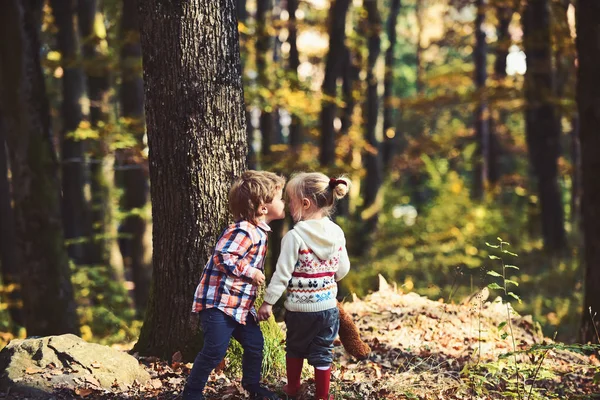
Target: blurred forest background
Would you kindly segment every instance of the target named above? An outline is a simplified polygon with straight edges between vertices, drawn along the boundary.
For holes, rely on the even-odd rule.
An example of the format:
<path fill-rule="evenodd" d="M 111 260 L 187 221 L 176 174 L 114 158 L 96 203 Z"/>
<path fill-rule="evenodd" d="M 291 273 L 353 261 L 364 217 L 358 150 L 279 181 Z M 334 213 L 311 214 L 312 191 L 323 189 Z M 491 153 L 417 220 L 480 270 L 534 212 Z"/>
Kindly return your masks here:
<path fill-rule="evenodd" d="M 595 337 L 580 333 L 581 322 L 591 318 L 584 306 L 584 277 L 580 159 L 576 87 L 575 6 L 566 0 L 237 0 L 249 153 L 247 168 L 272 170 L 288 176 L 295 171 L 314 170 L 350 176 L 354 182 L 350 197 L 339 205 L 335 219 L 345 230 L 352 259 L 352 273 L 341 282 L 341 294 L 363 296 L 376 288 L 379 273 L 406 292 L 413 291 L 435 300 L 458 303 L 492 282 L 488 271 L 500 268 L 486 242 L 495 243 L 500 236 L 519 257 L 509 260 L 518 266 L 506 277 L 520 284 L 512 292 L 522 300 L 511 303 L 520 314 L 532 314 L 548 336 L 569 342 Z M 35 1 L 25 31 L 39 33 L 28 73 L 34 96 L 49 112 L 37 120 L 50 132 L 23 157 L 15 156 L 19 142 L 3 129 L 3 120 L 13 112 L 6 97 L 0 112 L 0 133 L 4 151 L 0 151 L 0 195 L 1 227 L 0 346 L 31 333 L 80 332 L 84 339 L 110 344 L 137 340 L 151 287 L 152 259 L 152 228 L 138 8 L 133 0 Z M 32 228 L 26 262 L 48 271 L 32 276 L 16 254 L 15 229 L 27 225 Z M 280 238 L 290 221 L 273 224 L 268 271 L 272 272 Z M 13 178 L 27 169 L 38 177 L 25 186 L 13 184 Z M 37 309 L 24 310 L 22 298 L 43 299 Z M 3 34 L 3 57 L 12 53 Z M 5 65 L 2 85 L 12 84 Z M 54 296 L 52 286 L 65 288 Z M 491 289 L 490 299 L 502 293 Z M 37 62 L 44 76 L 34 71 Z"/>

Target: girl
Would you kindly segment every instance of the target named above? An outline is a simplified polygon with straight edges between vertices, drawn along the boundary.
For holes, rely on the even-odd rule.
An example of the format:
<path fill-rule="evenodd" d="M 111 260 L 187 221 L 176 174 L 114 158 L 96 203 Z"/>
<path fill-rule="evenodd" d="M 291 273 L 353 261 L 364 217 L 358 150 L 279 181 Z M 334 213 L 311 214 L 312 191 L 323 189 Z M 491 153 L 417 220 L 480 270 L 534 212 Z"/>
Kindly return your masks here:
<path fill-rule="evenodd" d="M 346 195 L 351 182 L 344 177 L 331 179 L 321 173 L 301 173 L 294 176 L 289 182 L 286 189 L 291 214 L 296 224 L 282 239 L 281 251 L 274 274 L 264 296 L 264 302 L 258 312 L 259 320 L 267 320 L 272 313 L 272 306 L 287 289 L 285 322 L 287 327 L 286 352 L 287 385 L 283 388 L 287 395 L 294 397 L 298 393 L 303 362 L 305 357 L 314 368 L 316 389 L 316 399 L 329 400 L 330 372 L 333 355 L 333 342 L 339 331 L 339 313 L 336 305 L 337 283 L 348 273 L 350 265 L 342 229 L 329 218 L 337 200 Z"/>

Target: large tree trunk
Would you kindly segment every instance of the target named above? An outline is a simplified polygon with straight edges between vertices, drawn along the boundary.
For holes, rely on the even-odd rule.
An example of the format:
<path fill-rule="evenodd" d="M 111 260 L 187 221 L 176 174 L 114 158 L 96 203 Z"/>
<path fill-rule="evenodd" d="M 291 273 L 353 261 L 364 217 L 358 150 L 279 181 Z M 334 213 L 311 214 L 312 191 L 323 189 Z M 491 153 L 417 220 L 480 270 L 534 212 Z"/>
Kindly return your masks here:
<path fill-rule="evenodd" d="M 371 148 L 364 156 L 366 173 L 364 185 L 364 208 L 363 212 L 364 230 L 362 237 L 368 241 L 369 236 L 373 233 L 377 225 L 380 206 L 378 200 L 379 192 L 383 179 L 383 161 L 381 153 L 381 146 L 376 134 L 376 129 L 379 109 L 378 82 L 376 75 L 375 66 L 380 53 L 381 40 L 380 36 L 382 28 L 381 19 L 377 5 L 377 0 L 365 0 L 363 4 L 367 14 L 367 32 L 368 57 L 366 70 L 367 92 L 365 107 L 365 139 Z M 364 251 L 369 246 L 360 246 Z"/>
<path fill-rule="evenodd" d="M 83 73 L 79 57 L 77 33 L 75 25 L 75 9 L 73 1 L 51 0 L 50 4 L 58 31 L 57 36 L 58 47 L 61 54 L 61 65 L 63 70 L 62 83 L 62 118 L 63 124 L 61 132 L 62 190 L 62 210 L 65 239 L 75 241 L 67 247 L 71 259 L 78 265 L 83 264 L 85 259 L 85 247 L 81 239 L 88 235 L 86 222 L 88 218 L 87 202 L 84 194 L 85 176 L 85 168 L 83 146 L 83 142 L 73 136 L 82 119 L 82 112 L 81 101 L 84 91 Z"/>
<path fill-rule="evenodd" d="M 558 184 L 558 168 L 557 163 L 559 152 L 560 127 L 553 102 L 555 93 L 551 56 L 550 19 L 548 0 L 530 0 L 523 15 L 524 41 L 527 57 L 527 71 L 525 77 L 525 95 L 527 104 L 526 115 L 526 135 L 529 154 L 533 169 L 537 182 L 537 189 L 541 206 L 542 229 L 545 249 L 552 252 L 563 250 L 566 244 L 564 224 L 564 214 L 560 190 Z"/>
<path fill-rule="evenodd" d="M 20 285 L 21 279 L 18 266 L 16 259 L 16 249 L 15 226 L 12 205 L 12 198 L 9 180 L 8 179 L 8 164 L 5 133 L 5 128 L 3 122 L 2 110 L 0 110 L 0 264 L 1 280 L 7 294 L 5 299 L 11 319 L 17 324 L 23 326 L 24 324 L 21 302 L 22 302 Z"/>
<path fill-rule="evenodd" d="M 336 109 L 335 102 L 336 96 L 337 80 L 341 73 L 342 62 L 344 57 L 345 47 L 345 29 L 347 12 L 350 4 L 350 0 L 334 0 L 329 13 L 329 51 L 327 57 L 325 68 L 325 74 L 322 88 L 323 96 L 321 116 L 321 146 L 319 158 L 321 166 L 329 166 L 333 164 L 335 160 L 335 138 L 334 121 L 336 114 Z"/>
<path fill-rule="evenodd" d="M 579 0 L 576 10 L 577 37 L 576 42 L 578 53 L 578 77 L 577 96 L 580 124 L 581 155 L 583 188 L 582 205 L 582 219 L 584 234 L 584 250 L 586 270 L 585 290 L 581 339 L 582 343 L 599 341 L 597 334 L 600 329 L 600 320 L 597 315 L 600 311 L 600 255 L 600 182 L 598 178 L 600 172 L 600 158 L 597 153 L 600 148 L 600 76 L 598 72 L 600 65 L 600 4 L 595 0 Z M 595 314 L 595 329 L 592 319 Z"/>
<path fill-rule="evenodd" d="M 123 258 L 130 269 L 134 286 L 134 297 L 135 307 L 139 317 L 143 315 L 149 295 L 151 272 L 151 245 L 146 237 L 149 216 L 148 209 L 148 190 L 147 159 L 142 155 L 145 145 L 143 140 L 144 132 L 142 61 L 142 57 L 139 30 L 139 18 L 136 0 L 123 0 L 120 35 L 123 42 L 121 53 L 121 73 L 122 81 L 120 89 L 121 114 L 130 132 L 135 136 L 136 146 L 123 153 L 124 159 L 120 161 L 124 168 L 119 174 L 124 189 L 122 201 L 123 211 L 129 214 L 123 221 L 121 230 L 126 236 L 122 241 L 126 250 Z"/>
<path fill-rule="evenodd" d="M 400 0 L 392 0 L 390 7 L 390 11 L 387 23 L 387 35 L 389 43 L 385 56 L 384 96 L 383 124 L 384 140 L 383 149 L 384 167 L 388 167 L 397 150 L 398 144 L 398 138 L 396 130 L 396 121 L 394 117 L 394 111 L 397 107 L 394 107 L 394 76 L 395 60 L 394 53 L 397 40 L 396 27 L 398 17 L 400 9 Z"/>
<path fill-rule="evenodd" d="M 185 2 L 166 2 L 159 0 L 148 0 L 140 3 L 147 128 L 149 138 L 151 193 L 153 209 L 153 268 L 152 287 L 143 328 L 135 350 L 143 354 L 167 358 L 177 351 L 181 351 L 186 359 L 193 359 L 201 343 L 197 324 L 190 317 L 193 295 L 204 265 L 210 255 L 216 239 L 228 220 L 227 195 L 232 179 L 244 170 L 247 148 L 244 105 L 236 14 L 233 0 L 226 1 L 196 0 Z"/>
<path fill-rule="evenodd" d="M 488 103 L 486 98 L 487 64 L 487 47 L 486 34 L 483 28 L 485 20 L 486 4 L 486 0 L 476 0 L 477 14 L 475 21 L 475 30 L 476 42 L 473 55 L 475 67 L 475 84 L 478 94 L 478 102 L 474 118 L 475 124 L 476 151 L 474 157 L 474 175 L 473 198 L 482 199 L 485 190 L 489 182 L 491 134 L 489 123 L 489 114 Z"/>
<path fill-rule="evenodd" d="M 65 248 L 60 209 L 60 192 L 57 161 L 51 144 L 49 111 L 40 59 L 40 48 L 39 35 L 41 2 L 33 1 L 4 0 L 0 14 L 0 36 L 11 40 L 0 40 L 0 108 L 3 113 L 11 165 L 16 233 L 16 261 L 23 277 L 22 288 L 25 325 L 28 335 L 44 336 L 48 335 L 79 332 L 69 268 L 67 253 Z"/>

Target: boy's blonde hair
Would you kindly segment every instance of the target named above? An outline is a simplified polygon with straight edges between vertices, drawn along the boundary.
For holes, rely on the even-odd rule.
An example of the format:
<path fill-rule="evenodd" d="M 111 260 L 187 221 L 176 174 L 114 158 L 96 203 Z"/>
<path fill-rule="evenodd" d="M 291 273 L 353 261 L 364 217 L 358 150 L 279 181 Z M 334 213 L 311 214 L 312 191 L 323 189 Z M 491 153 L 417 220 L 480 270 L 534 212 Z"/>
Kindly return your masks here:
<path fill-rule="evenodd" d="M 236 221 L 245 220 L 255 222 L 259 216 L 257 212 L 259 207 L 263 204 L 267 204 L 272 202 L 278 190 L 282 190 L 285 184 L 285 178 L 271 172 L 263 171 L 247 170 L 234 181 L 229 192 L 229 209 Z"/>
<path fill-rule="evenodd" d="M 308 199 L 328 216 L 334 211 L 336 201 L 346 196 L 351 186 L 351 182 L 347 177 L 343 176 L 335 178 L 328 178 L 325 174 L 317 172 L 308 173 L 302 172 L 294 175 L 287 184 L 286 195 L 290 202 L 300 202 L 304 198 Z M 302 220 L 301 207 L 296 207 L 296 215 L 292 216 L 295 221 Z"/>

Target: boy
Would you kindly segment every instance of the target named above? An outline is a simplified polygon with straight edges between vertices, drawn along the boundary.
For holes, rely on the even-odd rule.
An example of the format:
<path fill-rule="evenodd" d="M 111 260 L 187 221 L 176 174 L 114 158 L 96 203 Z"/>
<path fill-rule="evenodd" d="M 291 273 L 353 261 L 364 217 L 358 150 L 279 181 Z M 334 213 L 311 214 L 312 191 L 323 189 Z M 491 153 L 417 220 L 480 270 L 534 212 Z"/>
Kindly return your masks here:
<path fill-rule="evenodd" d="M 229 208 L 236 222 L 228 226 L 219 238 L 212 255 L 204 269 L 198 286 L 196 290 L 192 312 L 200 313 L 200 320 L 204 335 L 204 345 L 202 351 L 196 357 L 183 394 L 183 400 L 203 400 L 203 390 L 211 372 L 224 357 L 232 335 L 244 348 L 242 366 L 243 372 L 242 385 L 250 394 L 250 398 L 256 400 L 267 400 L 280 399 L 276 394 L 259 385 L 262 364 L 263 336 L 258 324 L 254 304 L 258 286 L 264 283 L 263 267 L 267 248 L 267 234 L 270 230 L 268 223 L 285 217 L 282 193 L 285 179 L 273 173 L 264 171 L 245 171 L 233 184 L 229 194 Z"/>

